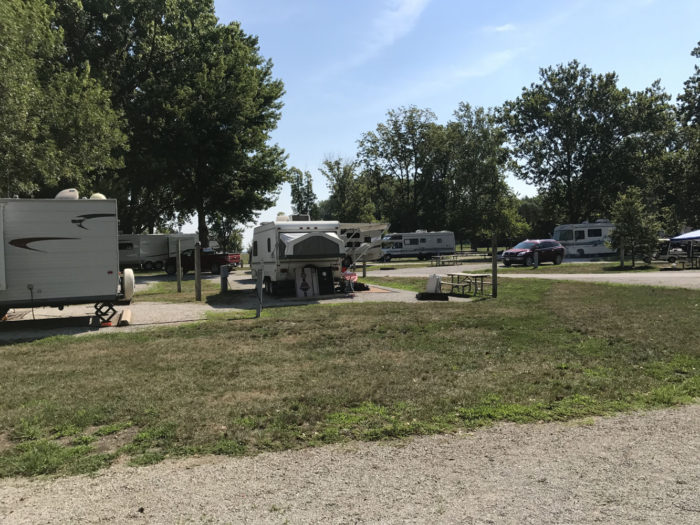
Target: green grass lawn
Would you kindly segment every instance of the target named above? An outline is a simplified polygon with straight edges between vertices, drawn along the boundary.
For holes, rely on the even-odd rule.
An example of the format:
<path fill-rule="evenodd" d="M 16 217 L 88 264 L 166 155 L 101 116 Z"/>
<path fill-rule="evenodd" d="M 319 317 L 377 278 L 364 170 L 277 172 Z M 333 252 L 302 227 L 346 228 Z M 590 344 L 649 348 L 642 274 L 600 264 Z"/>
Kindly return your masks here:
<path fill-rule="evenodd" d="M 700 346 L 696 344 L 700 297 L 697 291 L 569 282 L 501 280 L 498 298 L 465 303 L 368 303 L 268 308 L 261 319 L 251 319 L 249 314 L 218 313 L 207 321 L 168 329 L 84 337 L 65 336 L 0 347 L 0 476 L 80 473 L 98 470 L 125 455 L 132 464 L 148 464 L 169 457 L 203 454 L 245 455 L 353 440 L 375 440 L 476 428 L 499 421 L 527 422 L 560 420 L 692 402 L 700 396 Z M 423 290 L 426 280 L 384 279 L 385 284 Z"/>
<path fill-rule="evenodd" d="M 551 263 L 543 263 L 536 268 L 519 265 L 514 265 L 510 267 L 505 267 L 500 261 L 498 271 L 503 274 L 514 273 L 525 273 L 532 272 L 560 274 L 589 273 L 641 272 L 659 271 L 662 266 L 651 264 L 647 264 L 638 261 L 634 269 L 631 265 L 631 262 L 627 262 L 625 266 L 621 268 L 618 262 L 612 262 L 589 263 L 566 263 L 559 265 L 555 265 Z"/>

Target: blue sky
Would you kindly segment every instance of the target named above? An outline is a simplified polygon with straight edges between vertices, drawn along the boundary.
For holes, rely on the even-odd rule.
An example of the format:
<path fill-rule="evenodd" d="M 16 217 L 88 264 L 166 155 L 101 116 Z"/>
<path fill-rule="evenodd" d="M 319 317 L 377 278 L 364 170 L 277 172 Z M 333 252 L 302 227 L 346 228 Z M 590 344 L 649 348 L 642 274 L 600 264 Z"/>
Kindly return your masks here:
<path fill-rule="evenodd" d="M 634 90 L 643 89 L 658 78 L 671 96 L 679 95 L 696 62 L 690 53 L 700 40 L 700 0 L 630 0 L 530 1 L 504 0 L 497 2 L 455 0 L 216 0 L 216 13 L 222 23 L 238 20 L 246 33 L 259 36 L 260 53 L 274 63 L 274 75 L 286 84 L 282 117 L 272 137 L 289 155 L 288 164 L 313 173 L 315 194 L 321 199 L 328 196 L 326 181 L 317 170 L 327 156 L 354 158 L 357 139 L 386 119 L 387 110 L 410 105 L 433 109 L 440 123 L 447 122 L 462 100 L 474 106 L 494 107 L 517 97 L 524 86 L 538 81 L 538 69 L 577 59 L 597 73 L 618 72 L 620 85 Z M 284 185 L 276 206 L 262 213 L 260 220 L 272 220 L 278 211 L 291 212 L 289 187 Z M 519 195 L 533 195 L 536 190 L 515 179 L 509 181 Z M 246 242 L 251 236 L 250 229 L 246 231 Z"/>

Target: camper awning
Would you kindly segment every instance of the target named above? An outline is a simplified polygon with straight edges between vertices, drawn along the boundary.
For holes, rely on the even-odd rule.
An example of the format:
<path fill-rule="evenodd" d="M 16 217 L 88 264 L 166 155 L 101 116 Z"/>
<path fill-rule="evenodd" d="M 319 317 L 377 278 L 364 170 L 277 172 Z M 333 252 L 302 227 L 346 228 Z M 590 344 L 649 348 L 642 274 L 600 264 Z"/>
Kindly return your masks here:
<path fill-rule="evenodd" d="M 280 239 L 285 245 L 285 252 L 286 256 L 294 256 L 294 247 L 299 244 L 313 237 L 320 237 L 330 241 L 336 244 L 342 249 L 344 246 L 344 242 L 336 233 L 332 232 L 309 231 L 309 232 L 280 233 Z"/>
<path fill-rule="evenodd" d="M 671 241 L 675 241 L 696 240 L 700 240 L 700 230 L 696 230 L 694 231 L 688 232 L 672 238 L 671 237 Z"/>

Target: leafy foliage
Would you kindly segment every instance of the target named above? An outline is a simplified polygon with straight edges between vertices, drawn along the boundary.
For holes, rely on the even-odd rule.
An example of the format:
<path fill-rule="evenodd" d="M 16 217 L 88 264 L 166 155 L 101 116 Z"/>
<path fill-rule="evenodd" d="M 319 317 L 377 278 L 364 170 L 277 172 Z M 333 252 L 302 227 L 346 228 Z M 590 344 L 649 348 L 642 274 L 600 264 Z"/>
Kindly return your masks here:
<path fill-rule="evenodd" d="M 624 266 L 624 254 L 627 249 L 632 253 L 632 266 L 635 267 L 635 257 L 642 249 L 648 253 L 658 242 L 659 225 L 648 211 L 643 203 L 641 191 L 637 188 L 631 188 L 625 193 L 620 196 L 613 207 L 612 219 L 616 226 L 615 230 L 610 234 L 610 243 L 613 248 L 621 251 L 621 266 Z"/>
<path fill-rule="evenodd" d="M 292 205 L 294 213 L 303 214 L 309 214 L 313 220 L 318 214 L 316 202 L 316 196 L 313 190 L 311 173 L 307 171 L 303 172 L 297 168 L 294 167 L 290 169 L 289 175 L 291 190 Z"/>

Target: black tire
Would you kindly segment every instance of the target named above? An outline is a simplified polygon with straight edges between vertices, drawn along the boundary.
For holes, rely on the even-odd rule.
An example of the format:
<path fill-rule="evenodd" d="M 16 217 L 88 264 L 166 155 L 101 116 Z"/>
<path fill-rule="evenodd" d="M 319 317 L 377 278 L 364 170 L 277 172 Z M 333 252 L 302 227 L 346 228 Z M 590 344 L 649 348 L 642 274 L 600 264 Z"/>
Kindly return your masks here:
<path fill-rule="evenodd" d="M 166 263 L 165 268 L 166 273 L 169 275 L 175 275 L 176 271 L 176 264 L 174 263 Z"/>
<path fill-rule="evenodd" d="M 504 263 L 503 263 L 505 267 L 509 267 L 511 266 L 511 262 L 509 261 L 506 262 L 505 260 Z"/>
<path fill-rule="evenodd" d="M 668 258 L 668 262 L 672 264 L 676 262 L 676 257 L 672 257 L 674 256 Z"/>
<path fill-rule="evenodd" d="M 273 284 L 270 278 L 269 277 L 265 277 L 263 283 L 263 289 L 265 294 L 269 296 L 273 295 Z"/>
<path fill-rule="evenodd" d="M 146 261 L 143 265 L 143 269 L 147 271 L 149 271 L 153 270 L 153 263 L 150 261 Z"/>
<path fill-rule="evenodd" d="M 385 256 L 384 254 L 383 261 L 386 262 L 390 262 L 392 257 L 391 256 L 390 254 L 386 254 Z"/>
<path fill-rule="evenodd" d="M 217 263 L 213 263 L 211 266 L 210 270 L 212 274 L 217 275 L 220 273 L 220 265 Z"/>
<path fill-rule="evenodd" d="M 648 255 L 643 257 L 643 260 L 645 264 L 651 264 L 652 259 L 651 256 Z"/>
<path fill-rule="evenodd" d="M 529 255 L 525 257 L 524 264 L 525 266 L 532 267 L 534 264 L 534 259 L 532 255 Z"/>
<path fill-rule="evenodd" d="M 163 263 L 162 261 L 158 261 L 154 264 L 154 268 L 157 270 L 161 270 L 163 267 Z"/>
<path fill-rule="evenodd" d="M 563 258 L 561 254 L 557 254 L 554 259 L 554 265 L 558 265 L 562 263 Z"/>

